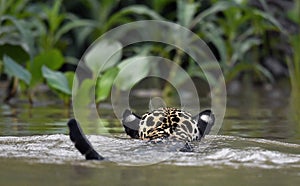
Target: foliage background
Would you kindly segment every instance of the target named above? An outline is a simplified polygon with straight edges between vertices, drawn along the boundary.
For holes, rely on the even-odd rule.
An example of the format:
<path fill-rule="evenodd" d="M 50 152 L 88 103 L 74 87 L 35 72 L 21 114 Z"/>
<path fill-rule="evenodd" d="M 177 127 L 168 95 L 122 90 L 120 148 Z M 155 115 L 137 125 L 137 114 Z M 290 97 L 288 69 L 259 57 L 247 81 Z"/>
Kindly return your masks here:
<path fill-rule="evenodd" d="M 35 101 L 34 95 L 41 90 L 40 85 L 46 85 L 60 97 L 67 105 L 70 101 L 72 82 L 76 66 L 84 52 L 91 43 L 105 32 L 119 25 L 134 21 L 152 19 L 169 21 L 177 23 L 190 29 L 201 37 L 209 46 L 219 61 L 229 88 L 232 82 L 247 83 L 255 85 L 277 84 L 283 79 L 289 79 L 291 83 L 291 95 L 292 102 L 299 102 L 300 93 L 300 68 L 299 25 L 300 10 L 299 1 L 269 0 L 203 0 L 199 1 L 189 0 L 163 0 L 143 1 L 131 0 L 127 1 L 93 0 L 76 0 L 72 1 L 62 0 L 46 1 L 24 0 L 0 0 L 0 63 L 1 83 L 5 83 L 7 91 L 4 101 L 8 101 L 15 96 L 19 97 L 25 94 L 31 104 Z M 116 59 L 115 64 L 120 64 L 137 56 L 151 54 L 171 59 L 187 70 L 190 75 L 196 78 L 203 78 L 201 71 L 196 65 L 194 61 L 177 49 L 157 44 L 136 46 L 125 48 Z M 96 99 L 98 103 L 108 98 L 113 79 L 118 72 L 118 67 L 105 69 L 98 77 L 93 70 L 93 64 L 88 62 L 86 70 L 90 70 L 93 78 L 97 78 L 97 86 Z M 172 91 L 166 84 L 162 89 L 165 96 L 169 96 Z M 109 43 L 106 47 L 122 47 L 117 43 Z M 88 90 L 92 87 L 88 81 L 82 85 Z"/>

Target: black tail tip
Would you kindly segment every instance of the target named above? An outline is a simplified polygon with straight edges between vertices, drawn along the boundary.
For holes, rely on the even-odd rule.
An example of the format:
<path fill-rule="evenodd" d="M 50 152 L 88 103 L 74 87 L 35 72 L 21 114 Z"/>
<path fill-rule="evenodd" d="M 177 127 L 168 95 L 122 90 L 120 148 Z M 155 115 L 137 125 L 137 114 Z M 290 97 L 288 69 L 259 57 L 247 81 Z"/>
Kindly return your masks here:
<path fill-rule="evenodd" d="M 100 155 L 93 149 L 91 149 L 91 151 L 85 154 L 86 161 L 87 160 L 104 160 L 105 158 Z"/>

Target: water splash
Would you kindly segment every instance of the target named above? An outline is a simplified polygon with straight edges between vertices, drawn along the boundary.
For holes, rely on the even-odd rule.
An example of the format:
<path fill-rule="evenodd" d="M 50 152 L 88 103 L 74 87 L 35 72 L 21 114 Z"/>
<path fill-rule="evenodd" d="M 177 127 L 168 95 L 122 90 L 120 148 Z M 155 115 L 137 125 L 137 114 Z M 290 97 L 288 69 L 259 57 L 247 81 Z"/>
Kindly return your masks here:
<path fill-rule="evenodd" d="M 195 152 L 182 152 L 178 151 L 180 144 L 153 144 L 142 141 L 123 138 L 122 136 L 115 138 L 94 135 L 88 137 L 95 148 L 111 161 L 116 162 L 121 165 L 130 165 L 134 166 L 148 164 L 152 162 L 158 162 L 164 164 L 168 164 L 184 166 L 208 166 L 217 167 L 230 166 L 235 168 L 242 167 L 254 167 L 270 169 L 273 168 L 300 168 L 300 145 L 262 139 L 251 139 L 229 136 L 208 136 L 201 142 L 192 143 Z M 16 158 L 36 162 L 62 164 L 84 164 L 90 166 L 99 166 L 99 163 L 84 161 L 84 157 L 75 149 L 72 143 L 67 135 L 43 135 L 39 136 L 17 137 L 0 137 L 0 158 Z"/>

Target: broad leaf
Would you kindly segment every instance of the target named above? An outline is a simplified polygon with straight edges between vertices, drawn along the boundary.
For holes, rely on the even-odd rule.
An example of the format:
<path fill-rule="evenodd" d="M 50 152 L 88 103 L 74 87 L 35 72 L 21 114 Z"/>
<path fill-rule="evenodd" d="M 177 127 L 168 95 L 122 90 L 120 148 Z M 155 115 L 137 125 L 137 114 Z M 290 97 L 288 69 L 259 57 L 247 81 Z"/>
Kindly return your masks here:
<path fill-rule="evenodd" d="M 28 61 L 30 56 L 29 55 L 24 49 L 21 45 L 17 44 L 9 44 L 9 42 L 6 42 L 8 43 L 2 45 L 1 41 L 3 41 L 1 37 L 0 39 L 0 58 L 3 58 L 5 54 L 6 55 L 9 56 L 13 56 L 15 61 L 23 62 L 24 61 Z"/>
<path fill-rule="evenodd" d="M 115 67 L 106 71 L 102 76 L 98 78 L 96 86 L 96 101 L 97 103 L 101 101 L 106 99 L 108 97 L 112 87 L 114 81 L 119 71 L 119 69 Z"/>
<path fill-rule="evenodd" d="M 52 70 L 56 70 L 60 68 L 63 64 L 64 60 L 64 58 L 60 51 L 55 49 L 53 49 L 51 50 L 45 51 L 34 58 L 33 63 L 31 63 L 29 69 L 32 75 L 32 79 L 31 86 L 33 86 L 37 83 L 41 82 L 43 78 L 41 70 L 42 66 L 44 65 L 50 69 Z"/>
<path fill-rule="evenodd" d="M 125 60 L 118 65 L 120 71 L 116 79 L 116 86 L 120 89 L 124 91 L 126 90 L 130 90 L 137 82 L 141 80 L 147 76 L 150 70 L 150 64 L 151 64 L 148 58 L 147 57 L 135 56 L 136 57 L 129 58 Z"/>
<path fill-rule="evenodd" d="M 8 56 L 4 55 L 3 60 L 5 73 L 9 75 L 10 76 L 16 77 L 22 80 L 23 80 L 28 86 L 31 80 L 31 74 L 23 67 L 16 62 L 11 58 Z"/>
<path fill-rule="evenodd" d="M 48 85 L 52 88 L 68 95 L 71 95 L 71 89 L 70 89 L 68 81 L 66 77 L 62 72 L 54 71 L 50 69 L 45 66 L 42 67 L 42 72 L 43 76 L 46 80 Z"/>
<path fill-rule="evenodd" d="M 115 65 L 121 58 L 122 50 L 121 52 L 122 47 L 121 43 L 120 43 L 116 41 L 102 40 L 92 45 L 92 46 L 89 50 L 84 57 L 86 64 L 90 69 L 93 73 L 93 77 L 97 77 L 98 74 Z"/>

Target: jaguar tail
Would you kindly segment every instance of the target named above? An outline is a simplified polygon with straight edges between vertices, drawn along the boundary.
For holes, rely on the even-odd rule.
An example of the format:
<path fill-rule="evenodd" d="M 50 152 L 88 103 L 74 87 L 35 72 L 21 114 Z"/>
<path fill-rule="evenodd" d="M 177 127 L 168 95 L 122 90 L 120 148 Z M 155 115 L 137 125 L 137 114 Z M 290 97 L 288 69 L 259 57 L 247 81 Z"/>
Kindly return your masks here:
<path fill-rule="evenodd" d="M 69 128 L 69 135 L 71 140 L 74 144 L 76 148 L 81 154 L 85 156 L 86 160 L 105 160 L 103 159 L 105 158 L 98 154 L 86 137 L 82 131 L 82 130 L 78 122 L 74 119 L 70 119 L 67 124 Z"/>

